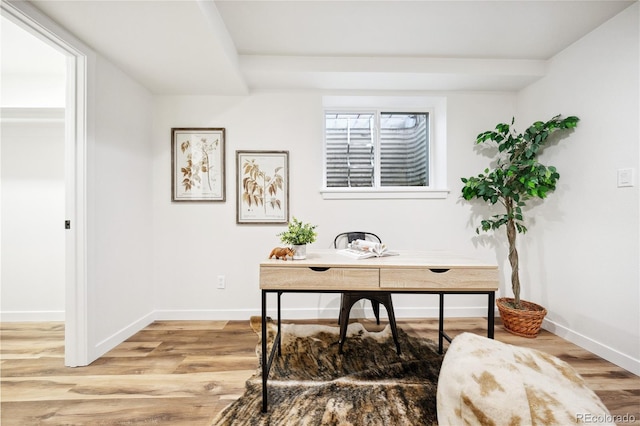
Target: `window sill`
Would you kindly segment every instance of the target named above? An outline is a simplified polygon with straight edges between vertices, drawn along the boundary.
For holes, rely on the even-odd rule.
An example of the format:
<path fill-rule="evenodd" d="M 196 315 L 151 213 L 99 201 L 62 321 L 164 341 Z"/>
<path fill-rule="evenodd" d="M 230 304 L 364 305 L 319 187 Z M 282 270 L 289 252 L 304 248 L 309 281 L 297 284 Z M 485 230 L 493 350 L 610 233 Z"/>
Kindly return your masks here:
<path fill-rule="evenodd" d="M 375 188 L 324 188 L 320 191 L 324 199 L 444 199 L 448 197 L 450 191 L 447 189 L 426 189 L 404 188 L 383 189 Z"/>

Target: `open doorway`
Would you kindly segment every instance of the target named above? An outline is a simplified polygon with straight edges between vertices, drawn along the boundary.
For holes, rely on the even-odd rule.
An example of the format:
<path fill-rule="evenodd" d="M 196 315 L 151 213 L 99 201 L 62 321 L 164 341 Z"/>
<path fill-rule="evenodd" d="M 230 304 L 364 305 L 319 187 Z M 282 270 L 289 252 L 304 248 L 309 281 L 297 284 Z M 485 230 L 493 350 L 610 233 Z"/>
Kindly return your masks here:
<path fill-rule="evenodd" d="M 87 136 L 86 113 L 87 61 L 91 51 L 26 2 L 10 2 L 4 1 L 0 3 L 3 23 L 8 21 L 39 40 L 62 55 L 65 69 L 64 76 L 63 130 L 64 144 L 62 157 L 64 162 L 63 182 L 64 206 L 63 221 L 49 225 L 63 231 L 64 248 L 62 256 L 64 267 L 64 301 L 62 309 L 65 325 L 65 366 L 79 366 L 88 364 L 87 310 L 86 295 L 86 261 L 85 156 Z M 61 118 L 56 116 L 56 107 L 38 111 L 42 114 L 52 115 L 44 119 L 53 122 Z M 22 157 L 20 167 L 30 168 L 30 158 L 23 150 L 18 154 Z M 22 268 L 39 268 L 38 261 L 30 262 L 24 259 Z M 68 220 L 69 229 L 65 229 L 65 224 Z M 35 240 L 30 243 L 38 244 L 36 234 Z M 6 225 L 3 217 L 3 232 Z"/>
<path fill-rule="evenodd" d="M 2 310 L 2 321 L 64 321 L 65 299 L 65 237 L 62 225 L 65 217 L 65 147 L 66 57 L 59 52 L 4 17 L 0 17 L 2 59 L 1 64 L 2 100 L 1 129 L 2 133 L 1 152 L 2 236 L 1 240 Z"/>

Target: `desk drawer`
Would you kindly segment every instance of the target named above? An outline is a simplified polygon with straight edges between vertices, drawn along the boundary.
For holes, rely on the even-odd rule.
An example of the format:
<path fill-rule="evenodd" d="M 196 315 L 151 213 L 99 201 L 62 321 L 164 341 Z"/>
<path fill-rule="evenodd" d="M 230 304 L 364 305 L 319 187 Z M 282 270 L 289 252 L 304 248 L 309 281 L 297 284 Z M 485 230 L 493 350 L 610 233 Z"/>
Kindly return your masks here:
<path fill-rule="evenodd" d="M 364 289 L 379 289 L 379 269 L 355 268 L 321 268 L 324 270 L 313 270 L 307 267 L 267 267 L 261 266 L 260 271 L 260 287 L 263 289 L 283 289 L 320 290 L 353 289 L 357 290 Z"/>
<path fill-rule="evenodd" d="M 380 271 L 380 288 L 401 291 L 401 289 L 408 290 L 442 289 L 445 290 L 497 290 L 498 286 L 498 272 L 497 268 L 465 268 L 443 269 L 415 268 L 382 268 Z"/>

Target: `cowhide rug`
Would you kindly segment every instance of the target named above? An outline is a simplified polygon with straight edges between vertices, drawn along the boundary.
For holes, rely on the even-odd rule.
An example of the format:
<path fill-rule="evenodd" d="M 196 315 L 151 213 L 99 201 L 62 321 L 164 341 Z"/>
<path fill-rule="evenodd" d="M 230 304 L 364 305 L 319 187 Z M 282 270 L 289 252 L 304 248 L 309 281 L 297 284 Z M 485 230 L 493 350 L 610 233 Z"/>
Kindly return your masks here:
<path fill-rule="evenodd" d="M 398 425 L 437 425 L 436 402 L 437 383 L 442 357 L 437 352 L 437 346 L 431 341 L 412 337 L 398 329 L 402 355 L 397 355 L 389 327 L 379 332 L 369 332 L 359 323 L 351 323 L 342 356 L 338 351 L 339 327 L 297 324 L 282 324 L 282 354 L 273 361 L 268 383 L 268 413 L 262 413 L 261 367 L 247 382 L 244 395 L 224 409 L 213 421 L 213 425 L 347 425 L 351 426 Z M 269 350 L 275 334 L 275 324 L 268 322 Z M 252 327 L 260 337 L 260 318 L 252 318 Z M 260 361 L 261 345 L 259 341 L 256 351 Z"/>

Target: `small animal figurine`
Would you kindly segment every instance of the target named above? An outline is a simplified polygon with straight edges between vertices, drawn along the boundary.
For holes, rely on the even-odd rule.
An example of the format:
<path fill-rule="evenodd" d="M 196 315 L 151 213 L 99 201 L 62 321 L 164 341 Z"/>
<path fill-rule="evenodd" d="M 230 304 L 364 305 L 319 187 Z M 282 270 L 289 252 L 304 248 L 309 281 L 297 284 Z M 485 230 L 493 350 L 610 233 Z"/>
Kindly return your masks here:
<path fill-rule="evenodd" d="M 277 260 L 278 259 L 287 260 L 287 256 L 289 256 L 293 257 L 294 253 L 294 251 L 290 248 L 275 247 L 271 252 L 269 256 L 269 260 L 270 259 L 275 256 Z"/>

